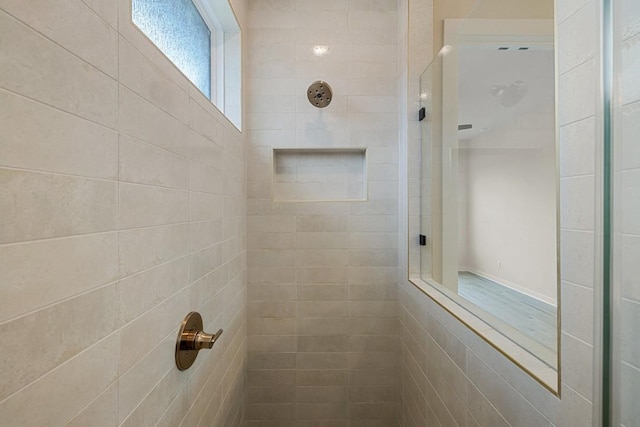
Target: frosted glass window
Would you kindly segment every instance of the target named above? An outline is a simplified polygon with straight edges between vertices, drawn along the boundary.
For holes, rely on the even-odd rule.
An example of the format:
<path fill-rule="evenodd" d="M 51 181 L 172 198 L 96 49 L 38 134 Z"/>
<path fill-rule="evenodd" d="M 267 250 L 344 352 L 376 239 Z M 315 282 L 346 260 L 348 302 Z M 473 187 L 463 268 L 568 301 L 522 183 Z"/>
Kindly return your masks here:
<path fill-rule="evenodd" d="M 132 20 L 158 47 L 207 97 L 211 99 L 211 32 L 192 0 L 132 0 Z"/>

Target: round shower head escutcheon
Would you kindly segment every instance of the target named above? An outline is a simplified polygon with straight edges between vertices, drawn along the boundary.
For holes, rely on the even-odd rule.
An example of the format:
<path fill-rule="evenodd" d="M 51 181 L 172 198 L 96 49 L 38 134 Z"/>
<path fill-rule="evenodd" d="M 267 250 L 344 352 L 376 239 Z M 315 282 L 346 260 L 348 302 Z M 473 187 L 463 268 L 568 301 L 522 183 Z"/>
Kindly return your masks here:
<path fill-rule="evenodd" d="M 310 85 L 307 91 L 307 97 L 311 104 L 318 108 L 324 108 L 328 106 L 331 102 L 332 98 L 332 90 L 329 84 L 321 80 L 315 82 Z"/>

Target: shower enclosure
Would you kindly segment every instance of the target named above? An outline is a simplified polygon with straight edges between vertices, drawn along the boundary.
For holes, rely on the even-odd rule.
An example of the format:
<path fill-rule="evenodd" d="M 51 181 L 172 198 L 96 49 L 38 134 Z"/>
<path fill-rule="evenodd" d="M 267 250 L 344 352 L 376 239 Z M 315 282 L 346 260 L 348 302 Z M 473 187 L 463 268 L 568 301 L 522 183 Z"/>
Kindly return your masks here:
<path fill-rule="evenodd" d="M 491 343 L 510 358 L 507 340 L 557 372 L 557 390 L 554 378 L 532 363 L 511 359 L 562 399 L 567 387 L 576 389 L 593 402 L 593 425 L 612 426 L 639 426 L 640 408 L 637 404 L 640 387 L 640 137 L 640 3 L 636 0 L 586 2 L 572 11 L 563 2 L 555 5 L 556 32 L 559 28 L 562 42 L 556 57 L 559 82 L 557 129 L 559 169 L 559 228 L 557 232 L 559 266 L 569 265 L 567 271 L 558 270 L 561 281 L 557 301 L 551 289 L 546 300 L 553 309 L 557 306 L 558 344 L 568 339 L 567 357 L 560 357 L 561 346 L 555 347 L 555 337 L 530 340 L 527 334 L 532 318 L 521 328 L 514 322 L 503 322 L 477 308 L 488 296 L 483 292 L 473 306 L 463 297 L 464 288 L 475 274 L 466 272 L 470 255 L 460 250 L 483 245 L 474 255 L 485 255 L 491 250 L 487 237 L 470 241 L 468 216 L 471 203 L 469 185 L 480 186 L 479 177 L 471 178 L 471 154 L 499 159 L 487 170 L 496 175 L 499 165 L 514 165 L 514 160 L 505 161 L 507 154 L 526 155 L 531 162 L 545 150 L 540 138 L 528 147 L 514 147 L 501 143 L 495 135 L 486 137 L 495 125 L 513 136 L 523 122 L 531 130 L 535 123 L 521 120 L 493 124 L 482 117 L 500 110 L 521 108 L 531 119 L 532 94 L 541 95 L 545 89 L 533 84 L 536 76 L 505 78 L 491 86 L 491 78 L 497 79 L 496 65 L 501 71 L 515 69 L 513 65 L 498 65 L 500 52 L 517 49 L 513 54 L 533 58 L 524 68 L 523 76 L 548 60 L 541 33 L 529 40 L 540 42 L 537 46 L 518 44 L 491 45 L 485 35 L 481 43 L 458 37 L 457 44 L 448 43 L 446 21 L 444 46 L 421 78 L 420 97 L 422 128 L 420 247 L 413 247 L 416 262 L 410 265 L 410 278 L 416 285 L 437 283 L 439 292 L 485 322 L 507 339 Z M 488 102 L 484 109 L 465 112 L 464 91 L 479 88 Z M 472 14 L 465 18 L 465 32 L 485 18 L 489 1 L 478 1 Z M 535 126 L 539 136 L 550 110 L 539 100 Z M 492 260 L 495 271 L 509 267 L 502 254 Z M 474 86 L 463 85 L 461 76 L 472 69 Z M 541 207 L 539 201 L 516 215 Z M 482 62 L 472 63 L 477 48 Z M 593 35 L 596 40 L 593 48 L 585 40 Z M 481 226 L 485 228 L 492 215 L 485 215 Z M 556 256 L 547 243 L 546 255 Z M 505 18 L 522 20 L 522 16 L 499 16 Z M 521 143 L 521 135 L 508 141 Z M 482 68 L 490 56 L 491 67 Z M 460 83 L 450 83 L 460 73 Z M 542 290 L 535 297 L 544 301 Z M 501 200 L 491 200 L 492 209 Z M 511 235 L 501 234 L 502 242 Z M 577 272 L 575 265 L 586 267 Z M 511 248 L 523 249 L 514 243 Z M 519 239 L 530 244 L 531 239 Z"/>
<path fill-rule="evenodd" d="M 609 245 L 605 245 L 605 285 L 603 291 L 603 359 L 604 373 L 603 402 L 603 420 L 611 419 L 614 426 L 637 426 L 640 419 L 640 407 L 637 403 L 640 392 L 640 139 L 640 43 L 640 3 L 636 0 L 605 1 L 604 20 L 605 119 L 604 135 L 605 143 L 605 190 L 604 219 L 610 233 Z"/>

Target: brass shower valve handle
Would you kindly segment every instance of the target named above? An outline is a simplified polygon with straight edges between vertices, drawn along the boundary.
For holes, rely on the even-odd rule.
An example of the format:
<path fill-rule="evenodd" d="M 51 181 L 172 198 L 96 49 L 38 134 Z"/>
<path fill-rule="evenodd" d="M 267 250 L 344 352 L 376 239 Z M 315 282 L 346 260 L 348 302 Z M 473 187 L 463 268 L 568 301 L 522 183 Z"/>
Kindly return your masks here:
<path fill-rule="evenodd" d="M 209 334 L 203 331 L 203 324 L 201 315 L 196 312 L 190 312 L 183 321 L 177 339 L 175 356 L 176 364 L 179 370 L 187 370 L 194 362 L 200 349 L 211 349 L 215 343 L 220 337 L 224 330 L 220 329 L 214 334 Z"/>
<path fill-rule="evenodd" d="M 220 329 L 214 334 L 209 334 L 201 331 L 196 334 L 195 343 L 195 347 L 197 351 L 204 348 L 211 349 L 223 332 L 224 330 Z"/>

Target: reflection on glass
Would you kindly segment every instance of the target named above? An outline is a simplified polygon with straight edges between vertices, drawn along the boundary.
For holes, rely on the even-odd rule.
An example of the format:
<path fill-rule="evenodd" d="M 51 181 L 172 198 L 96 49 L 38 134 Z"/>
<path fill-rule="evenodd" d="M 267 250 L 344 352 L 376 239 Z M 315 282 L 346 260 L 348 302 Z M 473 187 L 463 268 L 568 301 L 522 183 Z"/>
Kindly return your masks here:
<path fill-rule="evenodd" d="M 461 49 L 459 53 L 459 69 L 458 112 L 459 122 L 470 126 L 458 133 L 458 294 L 556 352 L 556 323 L 555 314 L 557 302 L 556 163 L 554 105 L 554 55 L 552 49 L 530 50 L 497 50 Z"/>
<path fill-rule="evenodd" d="M 142 31 L 198 88 L 206 97 L 211 98 L 211 32 L 195 6 L 192 0 L 132 0 L 132 20 Z"/>
<path fill-rule="evenodd" d="M 421 233 L 427 235 L 429 244 L 420 250 L 420 273 L 423 280 L 430 283 L 551 369 L 556 370 L 558 358 L 558 217 L 557 153 L 555 135 L 555 74 L 552 20 L 477 20 L 445 22 L 445 33 L 454 34 L 454 40 L 445 40 L 445 47 L 421 78 L 420 101 L 427 113 L 422 125 Z"/>

